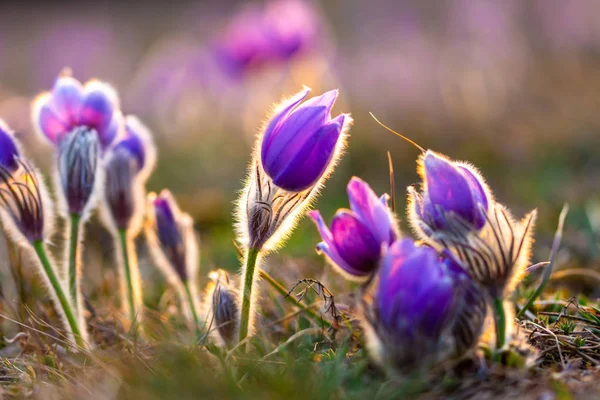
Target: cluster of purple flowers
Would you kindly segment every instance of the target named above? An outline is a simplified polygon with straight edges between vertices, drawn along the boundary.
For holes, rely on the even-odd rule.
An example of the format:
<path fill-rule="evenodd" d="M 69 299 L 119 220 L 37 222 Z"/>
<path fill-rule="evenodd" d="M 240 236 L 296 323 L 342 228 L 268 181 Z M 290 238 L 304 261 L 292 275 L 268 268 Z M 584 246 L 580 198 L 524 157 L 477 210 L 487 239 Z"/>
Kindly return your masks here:
<path fill-rule="evenodd" d="M 53 207 L 39 174 L 21 154 L 21 148 L 9 128 L 0 122 L 0 215 L 12 239 L 38 254 L 40 268 L 71 337 L 84 348 L 88 339 L 81 298 L 81 262 L 82 229 L 91 211 L 99 204 L 104 222 L 113 235 L 120 272 L 123 309 L 133 327 L 143 316 L 142 286 L 133 239 L 143 230 L 155 264 L 178 295 L 183 313 L 199 334 L 205 328 L 228 347 L 244 340 L 254 331 L 257 291 L 256 282 L 262 257 L 282 244 L 316 196 L 342 156 L 352 118 L 344 113 L 331 117 L 339 91 L 333 90 L 306 100 L 311 89 L 305 88 L 276 107 L 256 142 L 245 187 L 237 204 L 238 242 L 245 255 L 239 289 L 224 271 L 214 271 L 202 302 L 196 286 L 199 257 L 198 241 L 191 216 L 182 211 L 169 191 L 146 194 L 145 186 L 156 162 L 156 152 L 150 132 L 136 116 L 123 116 L 116 93 L 108 84 L 93 81 L 83 85 L 67 74 L 58 78 L 52 91 L 38 96 L 33 104 L 33 119 L 40 134 L 56 147 L 54 182 L 60 215 L 71 220 L 70 238 L 65 257 L 68 273 L 58 273 L 44 246 L 51 228 Z M 383 366 L 402 373 L 437 368 L 471 353 L 480 340 L 488 310 L 494 309 L 496 325 L 496 346 L 500 351 L 506 344 L 504 299 L 510 295 L 528 262 L 535 211 L 518 222 L 493 196 L 482 175 L 471 165 L 453 160 L 432 151 L 424 151 L 417 162 L 422 181 L 421 189 L 408 187 L 408 220 L 419 241 L 403 236 L 394 212 L 388 207 L 389 195 L 378 196 L 362 179 L 353 176 L 347 187 L 350 208 L 338 210 L 328 227 L 318 210 L 308 212 L 323 240 L 316 247 L 343 277 L 361 283 L 359 309 L 371 356 Z"/>
<path fill-rule="evenodd" d="M 365 182 L 353 177 L 348 186 L 350 210 L 342 209 L 336 212 L 329 229 L 318 211 L 309 212 L 323 239 L 317 246 L 317 251 L 325 256 L 344 277 L 363 282 L 360 306 L 363 324 L 372 356 L 384 366 L 402 372 L 432 368 L 463 357 L 476 346 L 483 331 L 488 308 L 495 307 L 496 345 L 499 351 L 506 345 L 506 318 L 503 302 L 511 293 L 528 263 L 535 210 L 520 222 L 515 221 L 506 208 L 495 201 L 488 186 L 478 171 L 469 164 L 455 161 L 432 151 L 425 151 L 418 161 L 418 170 L 423 180 L 421 193 L 413 187 L 408 188 L 409 202 L 408 211 L 409 221 L 420 242 L 401 236 L 395 217 L 388 207 L 386 194 L 379 198 Z"/>

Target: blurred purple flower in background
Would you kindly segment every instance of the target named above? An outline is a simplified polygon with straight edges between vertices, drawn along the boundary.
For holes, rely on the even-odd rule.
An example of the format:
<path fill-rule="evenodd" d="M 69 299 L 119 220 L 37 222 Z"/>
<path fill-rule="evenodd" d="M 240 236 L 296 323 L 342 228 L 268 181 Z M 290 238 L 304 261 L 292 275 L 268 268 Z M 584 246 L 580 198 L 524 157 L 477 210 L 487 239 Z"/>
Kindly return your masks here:
<path fill-rule="evenodd" d="M 453 161 L 441 155 L 429 150 L 419 158 L 419 172 L 423 180 L 423 190 L 422 194 L 417 193 L 413 188 L 409 188 L 409 195 L 411 199 L 410 211 L 411 221 L 415 222 L 414 226 L 421 228 L 427 237 L 437 231 L 447 231 L 451 233 L 455 230 L 461 229 L 465 226 L 477 230 L 481 229 L 486 223 L 486 215 L 491 198 L 491 194 L 484 180 L 478 172 L 470 165 Z"/>
<path fill-rule="evenodd" d="M 324 254 L 327 258 L 343 275 L 352 279 L 366 279 L 375 271 L 379 263 L 383 244 L 391 245 L 399 236 L 399 231 L 395 219 L 387 205 L 388 196 L 386 193 L 379 199 L 368 184 L 357 177 L 353 177 L 349 183 L 347 189 L 351 210 L 341 209 L 334 216 L 329 230 L 319 211 L 315 210 L 308 213 L 317 226 L 323 240 L 317 246 L 317 252 Z"/>
<path fill-rule="evenodd" d="M 385 366 L 394 368 L 402 372 L 414 372 L 415 367 L 430 367 L 461 355 L 468 349 L 456 347 L 458 343 L 463 341 L 455 336 L 462 331 L 456 325 L 465 310 L 478 311 L 472 320 L 466 320 L 470 325 L 468 331 L 473 333 L 468 347 L 475 345 L 482 328 L 485 309 L 483 297 L 472 297 L 478 304 L 465 304 L 465 294 L 469 292 L 473 283 L 468 275 L 454 259 L 439 254 L 435 249 L 427 246 L 417 246 L 412 239 L 404 239 L 396 242 L 386 251 L 376 279 L 363 298 L 362 307 L 367 338 L 368 349 L 378 362 Z"/>
<path fill-rule="evenodd" d="M 338 96 L 338 90 L 333 90 L 300 104 L 308 94 L 310 89 L 304 89 L 280 107 L 267 126 L 264 135 L 261 146 L 261 162 L 266 173 L 273 181 L 275 185 L 289 191 L 299 192 L 313 186 L 327 170 L 341 135 L 345 122 L 347 125 L 350 119 L 347 114 L 341 114 L 331 120 L 331 110 Z"/>
<path fill-rule="evenodd" d="M 238 76 L 262 67 L 286 62 L 293 58 L 314 48 L 320 33 L 318 14 L 308 2 L 301 0 L 280 0 L 268 2 L 264 7 L 253 6 L 242 10 L 231 21 L 225 30 L 214 43 L 213 47 L 216 58 L 225 70 L 233 76 Z"/>

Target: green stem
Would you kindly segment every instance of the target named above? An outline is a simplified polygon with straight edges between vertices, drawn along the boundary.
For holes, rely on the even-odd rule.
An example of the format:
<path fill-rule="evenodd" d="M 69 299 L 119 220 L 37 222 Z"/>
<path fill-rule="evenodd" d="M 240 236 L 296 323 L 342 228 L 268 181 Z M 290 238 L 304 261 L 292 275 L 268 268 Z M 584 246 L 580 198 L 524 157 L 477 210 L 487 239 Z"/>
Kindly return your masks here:
<path fill-rule="evenodd" d="M 69 276 L 69 292 L 75 312 L 78 313 L 79 299 L 79 293 L 77 285 L 78 277 L 78 267 L 77 269 L 78 256 L 79 228 L 81 217 L 78 213 L 72 213 L 70 217 L 69 260 L 69 268 L 68 272 Z"/>
<path fill-rule="evenodd" d="M 127 295 L 128 307 L 130 315 L 130 319 L 133 324 L 137 317 L 137 315 L 134 298 L 134 291 L 132 279 L 130 262 L 129 257 L 128 246 L 127 231 L 121 228 L 118 232 L 119 239 L 123 260 L 123 266 L 125 274 L 126 283 L 127 287 Z"/>
<path fill-rule="evenodd" d="M 317 323 L 321 323 L 323 325 L 328 328 L 332 325 L 329 321 L 325 319 L 318 313 L 312 309 L 305 306 L 299 301 L 295 298 L 289 294 L 285 287 L 266 272 L 261 269 L 259 272 L 262 279 L 264 280 L 290 303 L 295 306 L 301 309 L 314 319 L 315 319 Z"/>
<path fill-rule="evenodd" d="M 246 255 L 245 266 L 245 276 L 243 290 L 242 304 L 240 316 L 239 333 L 239 341 L 241 342 L 247 337 L 249 329 L 250 316 L 252 301 L 252 294 L 254 282 L 255 268 L 259 253 L 259 249 L 249 248 Z"/>
<path fill-rule="evenodd" d="M 494 318 L 496 330 L 496 350 L 500 350 L 504 347 L 505 343 L 506 325 L 506 318 L 503 300 L 500 296 L 494 299 L 494 308 L 495 314 Z"/>
<path fill-rule="evenodd" d="M 83 340 L 76 316 L 70 303 L 67 298 L 51 264 L 46 253 L 42 240 L 38 240 L 33 242 L 33 246 L 39 258 L 45 273 L 48 278 L 53 289 L 58 299 L 74 337 L 76 344 L 82 348 L 86 347 L 85 342 Z"/>
<path fill-rule="evenodd" d="M 191 292 L 188 281 L 184 281 L 184 286 L 191 313 L 192 313 L 193 319 L 195 324 L 195 328 L 198 333 L 199 333 L 199 320 L 197 312 L 195 306 L 194 299 Z"/>

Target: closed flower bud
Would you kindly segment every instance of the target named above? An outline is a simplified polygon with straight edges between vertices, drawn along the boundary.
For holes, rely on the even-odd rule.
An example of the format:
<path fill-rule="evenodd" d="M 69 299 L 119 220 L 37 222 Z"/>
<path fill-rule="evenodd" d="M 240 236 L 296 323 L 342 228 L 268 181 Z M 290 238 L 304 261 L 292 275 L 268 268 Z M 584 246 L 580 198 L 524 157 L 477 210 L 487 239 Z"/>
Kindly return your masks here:
<path fill-rule="evenodd" d="M 105 208 L 104 217 L 108 225 L 114 227 L 118 230 L 129 230 L 136 233 L 141 226 L 142 219 L 145 206 L 145 184 L 155 164 L 156 155 L 155 148 L 150 134 L 137 118 L 129 115 L 126 119 L 126 128 L 124 137 L 116 142 L 107 156 L 104 198 Z"/>
<path fill-rule="evenodd" d="M 366 290 L 361 300 L 362 321 L 367 337 L 367 345 L 371 355 L 380 365 L 402 374 L 422 372 L 445 365 L 460 358 L 477 343 L 482 330 L 486 311 L 485 297 L 456 260 L 446 255 L 441 256 L 435 249 L 425 246 L 417 246 L 410 238 L 395 242 L 386 251 L 376 278 Z"/>
<path fill-rule="evenodd" d="M 308 93 L 307 89 L 297 95 L 274 115 L 267 126 L 261 145 L 261 162 L 265 172 L 272 180 L 275 185 L 285 190 L 293 192 L 300 192 L 316 184 L 327 169 L 335 151 L 347 115 L 342 114 L 331 120 L 331 110 L 338 95 L 337 89 L 330 91 L 322 95 L 301 103 Z"/>
<path fill-rule="evenodd" d="M 212 281 L 207 288 L 207 294 L 206 305 L 210 304 L 212 308 L 210 314 L 214 319 L 209 329 L 218 333 L 218 340 L 227 345 L 235 344 L 236 322 L 239 316 L 239 300 L 237 290 L 230 280 L 229 275 L 224 270 L 218 270 L 210 272 L 209 277 Z"/>
<path fill-rule="evenodd" d="M 317 252 L 324 254 L 329 261 L 345 276 L 353 280 L 364 280 L 371 276 L 379 264 L 382 245 L 390 245 L 400 236 L 396 221 L 387 205 L 387 195 L 378 198 L 368 184 L 357 177 L 353 177 L 349 183 L 347 189 L 350 205 L 350 210 L 343 209 L 338 211 L 333 218 L 331 225 L 331 230 L 327 227 L 319 211 L 310 211 L 308 214 L 316 224 L 323 240 L 317 246 Z"/>
<path fill-rule="evenodd" d="M 481 175 L 471 165 L 453 161 L 430 150 L 421 156 L 419 163 L 419 172 L 423 180 L 423 190 L 421 194 L 417 193 L 413 188 L 409 189 L 409 196 L 411 200 L 411 220 L 415 229 L 425 236 L 435 236 L 437 232 L 443 234 L 458 226 L 463 226 L 468 229 L 479 230 L 486 224 L 486 214 L 492 201 L 491 193 Z"/>
<path fill-rule="evenodd" d="M 198 249 L 193 227 L 193 220 L 189 215 L 181 212 L 169 190 L 164 190 L 158 195 L 152 193 L 148 194 L 147 207 L 148 220 L 146 226 L 146 235 L 148 239 L 151 251 L 157 265 L 171 283 L 177 285 L 195 279 L 198 261 Z"/>
<path fill-rule="evenodd" d="M 305 89 L 279 106 L 268 123 L 255 148 L 255 153 L 246 187 L 238 204 L 238 209 L 240 241 L 251 248 L 260 249 L 275 247 L 288 234 L 303 210 L 308 206 L 337 162 L 345 144 L 346 132 L 352 121 L 348 114 L 342 114 L 331 120 L 330 112 L 337 97 L 337 91 L 331 91 L 302 103 L 303 99 L 308 95 L 309 89 Z"/>

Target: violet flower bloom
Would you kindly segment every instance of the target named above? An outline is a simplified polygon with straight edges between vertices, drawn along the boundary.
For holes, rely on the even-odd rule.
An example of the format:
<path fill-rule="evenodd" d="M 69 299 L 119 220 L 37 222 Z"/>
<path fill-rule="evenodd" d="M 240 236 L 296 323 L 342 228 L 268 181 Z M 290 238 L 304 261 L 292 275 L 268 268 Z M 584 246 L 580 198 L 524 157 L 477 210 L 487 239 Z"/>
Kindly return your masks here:
<path fill-rule="evenodd" d="M 19 150 L 12 133 L 8 127 L 2 122 L 0 122 L 0 166 L 9 173 L 15 172 L 19 167 L 18 159 L 20 154 Z"/>
<path fill-rule="evenodd" d="M 423 191 L 421 195 L 413 189 L 409 189 L 409 195 L 411 199 L 411 221 L 417 230 L 421 231 L 426 237 L 438 232 L 447 233 L 456 233 L 456 231 L 471 230 L 477 231 L 483 228 L 486 223 L 486 215 L 493 200 L 491 193 L 482 176 L 471 166 L 465 163 L 452 161 L 437 153 L 429 150 L 419 159 L 419 171 L 423 180 Z"/>
<path fill-rule="evenodd" d="M 486 311 L 485 297 L 456 260 L 447 253 L 442 256 L 433 248 L 426 246 L 417 246 L 410 238 L 396 241 L 385 253 L 376 279 L 363 297 L 361 306 L 368 347 L 371 354 L 381 365 L 403 373 L 425 370 L 458 358 L 475 345 L 481 333 Z"/>
<path fill-rule="evenodd" d="M 357 280 L 367 279 L 377 268 L 381 255 L 381 249 L 383 244 L 391 245 L 400 234 L 395 219 L 387 205 L 388 195 L 385 194 L 379 198 L 365 181 L 353 176 L 348 185 L 347 189 L 350 205 L 350 210 L 344 209 L 338 210 L 331 223 L 331 231 L 326 225 L 319 211 L 315 210 L 308 213 L 315 223 L 323 240 L 317 246 L 317 252 L 324 255 L 342 274 L 350 279 Z"/>
<path fill-rule="evenodd" d="M 83 86 L 75 79 L 65 74 L 58 78 L 51 92 L 43 93 L 33 101 L 33 121 L 39 133 L 58 147 L 58 158 L 59 182 L 63 190 L 65 203 L 70 214 L 82 215 L 88 209 L 97 180 L 98 160 L 122 130 L 122 117 L 117 96 L 113 89 L 105 83 L 90 81 Z"/>
<path fill-rule="evenodd" d="M 215 42 L 213 46 L 216 59 L 226 72 L 235 77 L 266 66 L 282 64 L 290 61 L 306 51 L 315 47 L 318 41 L 323 38 L 323 34 L 317 13 L 308 2 L 299 0 L 281 0 L 270 2 L 263 8 L 257 6 L 245 9 L 236 15 L 224 31 Z"/>
<path fill-rule="evenodd" d="M 108 214 L 108 221 L 119 230 L 131 230 L 135 232 L 139 229 L 144 209 L 144 186 L 155 164 L 156 156 L 155 148 L 150 134 L 144 125 L 135 117 L 130 115 L 126 117 L 125 135 L 113 145 L 107 157 L 106 168 L 105 189 L 104 193 Z"/>
<path fill-rule="evenodd" d="M 308 94 L 310 89 L 305 89 L 285 103 L 271 119 L 265 131 L 261 146 L 261 162 L 266 173 L 277 186 L 291 192 L 300 192 L 316 184 L 328 168 L 341 135 L 345 122 L 348 118 L 348 114 L 342 114 L 332 119 L 331 110 L 338 96 L 338 90 L 333 90 L 300 104 Z"/>

